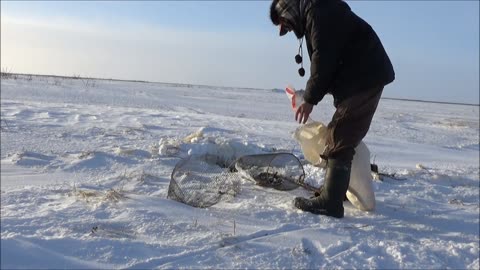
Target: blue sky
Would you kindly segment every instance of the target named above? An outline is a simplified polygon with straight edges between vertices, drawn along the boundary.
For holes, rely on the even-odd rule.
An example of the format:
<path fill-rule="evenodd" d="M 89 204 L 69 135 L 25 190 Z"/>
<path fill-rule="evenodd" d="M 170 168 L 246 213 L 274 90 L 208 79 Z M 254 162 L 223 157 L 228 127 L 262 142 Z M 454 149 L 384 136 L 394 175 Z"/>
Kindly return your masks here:
<path fill-rule="evenodd" d="M 281 88 L 290 83 L 299 88 L 305 87 L 306 78 L 300 78 L 297 74 L 298 65 L 293 61 L 299 44 L 292 34 L 280 38 L 268 18 L 269 1 L 187 1 L 183 2 L 167 1 L 111 1 L 107 2 L 93 1 L 35 1 L 31 2 L 1 1 L 2 38 L 1 66 L 15 72 L 86 76 L 216 85 L 268 88 Z M 479 103 L 479 1 L 347 1 L 355 12 L 372 25 L 382 40 L 393 62 L 397 77 L 396 81 L 385 89 L 384 96 L 458 102 Z M 307 60 L 307 77 L 309 64 Z"/>

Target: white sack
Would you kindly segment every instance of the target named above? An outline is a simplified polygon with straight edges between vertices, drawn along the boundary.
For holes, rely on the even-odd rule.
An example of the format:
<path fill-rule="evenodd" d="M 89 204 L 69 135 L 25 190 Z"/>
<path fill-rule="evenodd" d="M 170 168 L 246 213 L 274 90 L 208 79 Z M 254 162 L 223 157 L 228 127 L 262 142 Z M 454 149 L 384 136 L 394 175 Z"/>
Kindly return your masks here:
<path fill-rule="evenodd" d="M 347 193 L 347 197 L 352 204 L 363 211 L 372 211 L 375 207 L 375 201 L 370 164 L 370 153 L 366 145 L 362 141 L 355 149 L 355 154 L 353 159 L 349 187 Z M 299 143 L 306 160 L 307 160 L 314 165 L 325 168 L 325 161 L 320 158 L 320 154 L 324 152 L 327 132 L 327 127 L 319 122 L 311 122 L 297 128 L 295 132 L 294 137 Z"/>
<path fill-rule="evenodd" d="M 355 149 L 355 154 L 353 158 L 349 187 L 347 193 L 347 197 L 350 202 L 359 209 L 365 211 L 371 211 L 375 209 L 375 197 L 373 187 L 370 163 L 370 153 L 367 146 L 362 141 Z M 327 133 L 327 127 L 320 122 L 310 120 L 308 123 L 301 126 L 295 131 L 294 137 L 299 143 L 306 160 L 316 166 L 325 168 L 325 161 L 321 159 L 320 154 L 324 152 Z M 292 109 L 296 110 L 297 104 L 303 103 L 303 90 L 297 91 L 292 87 L 288 86 L 286 90 L 287 95 L 291 101 Z"/>

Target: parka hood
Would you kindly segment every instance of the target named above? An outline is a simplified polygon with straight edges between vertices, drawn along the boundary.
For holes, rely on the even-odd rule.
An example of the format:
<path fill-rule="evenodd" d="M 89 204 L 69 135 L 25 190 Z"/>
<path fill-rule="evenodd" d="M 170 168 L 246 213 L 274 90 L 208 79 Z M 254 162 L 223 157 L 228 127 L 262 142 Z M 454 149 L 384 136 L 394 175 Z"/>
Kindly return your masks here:
<path fill-rule="evenodd" d="M 288 22 L 292 28 L 297 38 L 302 38 L 305 34 L 305 14 L 309 7 L 311 2 L 310 0 L 276 0 L 271 4 L 274 5 L 274 10 L 271 10 L 271 16 L 273 24 L 279 24 L 279 18 L 282 18 Z M 272 16 L 272 12 L 276 12 L 276 14 Z M 273 18 L 276 16 L 276 19 Z"/>

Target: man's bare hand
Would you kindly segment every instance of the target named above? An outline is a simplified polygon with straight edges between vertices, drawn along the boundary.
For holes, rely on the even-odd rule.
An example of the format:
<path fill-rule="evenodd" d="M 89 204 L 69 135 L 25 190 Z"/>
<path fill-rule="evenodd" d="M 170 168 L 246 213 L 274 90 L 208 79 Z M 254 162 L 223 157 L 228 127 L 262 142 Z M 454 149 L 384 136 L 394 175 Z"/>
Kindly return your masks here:
<path fill-rule="evenodd" d="M 295 116 L 295 120 L 301 123 L 305 124 L 308 119 L 311 112 L 312 112 L 313 108 L 314 105 L 308 103 L 304 103 L 300 105 L 296 111 Z"/>

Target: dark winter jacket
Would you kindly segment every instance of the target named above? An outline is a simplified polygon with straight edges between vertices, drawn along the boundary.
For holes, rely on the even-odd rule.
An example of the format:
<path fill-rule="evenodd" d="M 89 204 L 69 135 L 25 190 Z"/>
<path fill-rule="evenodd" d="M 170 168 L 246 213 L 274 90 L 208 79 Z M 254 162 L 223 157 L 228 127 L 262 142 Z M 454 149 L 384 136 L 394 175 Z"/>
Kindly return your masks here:
<path fill-rule="evenodd" d="M 375 87 L 383 86 L 392 82 L 395 76 L 392 64 L 380 40 L 370 25 L 355 14 L 345 2 L 340 0 L 279 0 L 292 3 L 299 3 L 302 14 L 300 21 L 292 22 L 294 24 L 305 24 L 304 29 L 300 28 L 304 33 L 306 43 L 311 62 L 311 68 L 310 77 L 306 86 L 304 98 L 306 102 L 316 105 L 322 100 L 325 94 L 330 93 L 334 96 L 336 105 L 347 97 L 351 96 L 360 91 L 365 91 Z"/>

